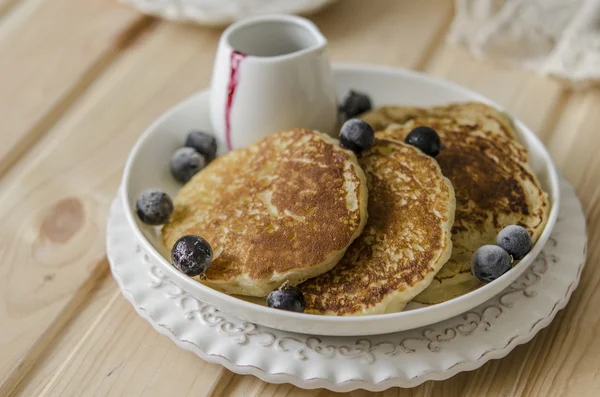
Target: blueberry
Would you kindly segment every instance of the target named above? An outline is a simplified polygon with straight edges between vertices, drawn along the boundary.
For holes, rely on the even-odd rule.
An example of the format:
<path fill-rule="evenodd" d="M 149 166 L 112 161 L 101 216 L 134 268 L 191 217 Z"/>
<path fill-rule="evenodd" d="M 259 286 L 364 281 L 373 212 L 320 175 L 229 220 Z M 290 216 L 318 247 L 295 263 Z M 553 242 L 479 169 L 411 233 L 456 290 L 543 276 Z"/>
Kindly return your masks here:
<path fill-rule="evenodd" d="M 352 118 L 360 114 L 368 111 L 372 109 L 372 104 L 370 98 L 366 94 L 358 92 L 351 90 L 349 94 L 345 99 L 343 103 L 340 107 L 340 111 L 344 115 L 346 119 Z"/>
<path fill-rule="evenodd" d="M 150 225 L 158 225 L 163 224 L 169 220 L 174 208 L 173 203 L 168 194 L 161 190 L 155 189 L 148 189 L 141 193 L 136 202 L 136 212 L 141 221 Z"/>
<path fill-rule="evenodd" d="M 426 154 L 432 157 L 438 156 L 441 148 L 441 143 L 440 138 L 436 131 L 429 127 L 421 126 L 412 130 L 407 136 L 405 142 L 410 145 L 414 146 L 418 148 Z"/>
<path fill-rule="evenodd" d="M 205 157 L 192 148 L 188 147 L 184 147 L 175 151 L 170 162 L 170 167 L 172 175 L 179 181 L 183 183 L 187 182 L 200 170 L 205 167 L 206 163 Z"/>
<path fill-rule="evenodd" d="M 368 150 L 374 145 L 374 134 L 373 130 L 369 124 L 359 119 L 350 119 L 343 124 L 340 134 L 340 145 L 357 153 L 359 153 L 364 150 Z"/>
<path fill-rule="evenodd" d="M 280 288 L 271 292 L 267 297 L 267 306 L 272 308 L 297 312 L 304 312 L 305 306 L 305 300 L 303 295 L 296 287 L 292 286 L 286 281 Z"/>
<path fill-rule="evenodd" d="M 493 245 L 484 245 L 475 252 L 472 258 L 472 265 L 471 269 L 472 273 L 479 281 L 486 282 L 490 282 L 496 279 L 511 269 L 511 257 L 503 248 Z"/>
<path fill-rule="evenodd" d="M 193 131 L 188 134 L 185 143 L 185 147 L 190 147 L 195 149 L 199 153 L 205 157 L 207 162 L 211 161 L 216 157 L 217 147 L 217 142 L 214 136 L 208 134 L 200 131 Z"/>
<path fill-rule="evenodd" d="M 211 264 L 213 257 L 212 249 L 209 243 L 202 237 L 194 235 L 184 235 L 176 241 L 171 250 L 171 257 L 173 266 L 183 273 L 189 276 L 196 276 L 205 272 Z"/>
<path fill-rule="evenodd" d="M 505 250 L 516 260 L 522 259 L 531 249 L 533 244 L 531 237 L 528 232 L 524 227 L 516 225 L 510 225 L 501 230 L 496 239 L 496 244 Z"/>

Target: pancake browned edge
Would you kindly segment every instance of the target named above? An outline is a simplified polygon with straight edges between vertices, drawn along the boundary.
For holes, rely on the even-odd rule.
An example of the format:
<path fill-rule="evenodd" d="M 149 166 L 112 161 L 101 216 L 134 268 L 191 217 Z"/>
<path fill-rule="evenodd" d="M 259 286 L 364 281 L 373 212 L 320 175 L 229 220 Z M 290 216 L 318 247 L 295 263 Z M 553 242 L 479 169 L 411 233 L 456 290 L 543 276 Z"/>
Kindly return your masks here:
<path fill-rule="evenodd" d="M 450 256 L 452 248 L 450 232 L 453 223 L 455 204 L 454 191 L 448 179 L 443 176 L 437 162 L 414 147 L 393 140 L 377 139 L 372 149 L 360 156 L 359 161 L 366 173 L 369 187 L 368 222 L 361 236 L 351 245 L 338 265 L 327 273 L 307 281 L 299 286 L 305 297 L 307 313 L 334 315 L 355 315 L 374 314 L 400 311 L 409 301 L 426 287 Z"/>
<path fill-rule="evenodd" d="M 452 257 L 437 275 L 429 287 L 414 300 L 423 303 L 440 303 L 470 291 L 481 285 L 470 273 L 472 255 L 476 249 L 485 244 L 494 244 L 497 233 L 506 225 L 517 224 L 527 228 L 535 243 L 541 234 L 548 219 L 550 206 L 547 193 L 543 191 L 537 178 L 528 163 L 527 150 L 516 141 L 516 133 L 504 114 L 486 105 L 467 103 L 429 109 L 390 107 L 379 109 L 363 116 L 367 120 L 373 120 L 379 127 L 388 122 L 396 123 L 377 133 L 377 137 L 404 140 L 407 134 L 417 126 L 429 126 L 437 131 L 445 148 L 436 158 L 444 174 L 451 180 L 456 192 L 456 213 L 454 226 L 452 230 L 453 248 Z M 396 116 L 400 116 L 397 121 L 391 119 Z"/>
<path fill-rule="evenodd" d="M 457 124 L 472 129 L 472 127 L 477 126 L 481 132 L 496 135 L 503 136 L 507 138 L 518 139 L 513 121 L 508 115 L 486 104 L 477 102 L 467 102 L 465 103 L 458 103 L 435 107 L 425 108 L 402 106 L 384 106 L 360 116 L 360 118 L 370 124 L 374 131 L 380 131 L 392 124 L 402 124 L 419 117 L 434 117 L 451 118 Z"/>
<path fill-rule="evenodd" d="M 187 234 L 199 235 L 208 240 L 214 250 L 214 259 L 202 282 L 214 288 L 233 294 L 256 296 L 264 296 L 287 280 L 293 285 L 330 270 L 340 259 L 349 245 L 362 231 L 366 222 L 368 195 L 365 176 L 354 154 L 340 147 L 337 141 L 324 134 L 304 129 L 295 129 L 274 134 L 246 148 L 231 152 L 216 159 L 182 188 L 174 201 L 175 210 L 171 219 L 163 228 L 163 237 L 166 247 L 172 247 L 177 238 Z"/>

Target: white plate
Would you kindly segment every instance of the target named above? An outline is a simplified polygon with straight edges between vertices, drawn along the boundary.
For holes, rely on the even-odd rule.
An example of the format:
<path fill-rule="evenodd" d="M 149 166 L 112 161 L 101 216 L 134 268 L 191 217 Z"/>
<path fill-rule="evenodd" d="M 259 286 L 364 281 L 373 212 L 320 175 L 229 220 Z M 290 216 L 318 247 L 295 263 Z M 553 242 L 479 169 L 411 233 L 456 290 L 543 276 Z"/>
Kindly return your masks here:
<path fill-rule="evenodd" d="M 412 387 L 428 380 L 442 380 L 462 371 L 476 369 L 490 360 L 505 357 L 516 345 L 528 342 L 538 331 L 549 324 L 560 309 L 564 307 L 577 285 L 585 259 L 585 222 L 580 204 L 570 186 L 563 181 L 560 215 L 550 241 L 532 265 L 508 288 L 492 299 L 461 315 L 428 327 L 384 335 L 361 337 L 318 337 L 276 330 L 240 320 L 192 297 L 189 293 L 177 287 L 144 250 L 132 232 L 131 226 L 124 216 L 124 208 L 120 199 L 115 199 L 109 219 L 107 238 L 107 251 L 113 274 L 123 293 L 143 318 L 147 319 L 156 330 L 172 339 L 179 347 L 193 352 L 206 361 L 220 364 L 237 373 L 254 375 L 271 383 L 290 383 L 303 388 L 326 388 L 337 391 L 348 391 L 360 388 L 377 391 L 395 386 Z"/>
<path fill-rule="evenodd" d="M 226 312 L 248 321 L 283 330 L 320 335 L 368 335 L 386 333 L 416 328 L 444 320 L 469 310 L 498 294 L 518 278 L 533 261 L 547 241 L 554 226 L 558 212 L 559 188 L 557 173 L 549 155 L 541 142 L 521 121 L 515 121 L 523 142 L 529 151 L 531 165 L 536 172 L 545 190 L 549 193 L 552 207 L 546 229 L 530 253 L 510 271 L 494 281 L 468 294 L 440 304 L 389 314 L 347 317 L 321 316 L 277 310 L 240 300 L 203 285 L 177 271 L 168 261 L 170 254 L 161 241 L 158 229 L 140 223 L 135 214 L 135 200 L 142 191 L 149 188 L 161 188 L 174 197 L 180 186 L 169 173 L 169 161 L 171 154 L 182 145 L 190 129 L 204 129 L 210 131 L 208 92 L 200 92 L 182 102 L 156 121 L 142 136 L 132 150 L 126 165 L 123 178 L 123 197 L 126 208 L 125 214 L 139 243 L 164 274 L 180 287 L 190 293 L 196 298 Z M 338 97 L 343 98 L 351 88 L 368 93 L 376 106 L 387 104 L 430 106 L 463 101 L 482 101 L 500 107 L 478 94 L 454 84 L 423 74 L 411 71 L 378 67 L 344 66 L 333 67 Z"/>

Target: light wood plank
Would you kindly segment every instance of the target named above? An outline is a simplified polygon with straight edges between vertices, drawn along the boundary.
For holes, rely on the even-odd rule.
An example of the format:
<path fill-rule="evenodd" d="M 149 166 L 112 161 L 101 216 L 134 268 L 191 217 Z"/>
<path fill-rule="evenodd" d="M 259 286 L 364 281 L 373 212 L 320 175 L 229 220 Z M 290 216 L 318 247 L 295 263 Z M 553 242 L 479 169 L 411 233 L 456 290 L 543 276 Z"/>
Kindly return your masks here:
<path fill-rule="evenodd" d="M 186 396 L 208 396 L 223 376 L 227 377 L 226 370 L 222 367 L 201 361 L 195 354 L 174 348 L 172 342 L 158 333 L 136 314 L 130 304 L 123 299 L 113 285 L 112 298 L 105 309 L 96 316 L 93 325 L 79 341 L 67 359 L 46 385 L 40 396 L 118 395 L 133 396 L 160 396 L 169 395 Z M 182 368 L 193 368 L 195 371 L 181 371 Z"/>
<path fill-rule="evenodd" d="M 105 276 L 90 292 L 82 303 L 81 308 L 70 320 L 60 338 L 55 338 L 38 358 L 34 367 L 19 384 L 14 393 L 23 396 L 39 396 L 52 378 L 53 374 L 63 362 L 68 361 L 68 357 L 72 354 L 75 345 L 71 345 L 70 342 L 83 340 L 89 328 L 89 326 L 108 305 L 110 301 L 116 299 L 119 295 L 115 289 L 114 280 L 108 274 L 107 264 L 105 264 Z"/>
<path fill-rule="evenodd" d="M 17 160 L 19 156 L 54 123 L 62 113 L 121 50 L 127 44 L 132 32 L 144 28 L 149 20 L 129 8 L 112 1 L 96 0 L 81 1 L 75 0 L 24 0 L 10 10 L 0 22 L 0 53 L 4 54 L 0 59 L 0 113 L 3 128 L 0 132 L 0 138 L 3 143 L 0 149 L 0 176 Z M 5 12 L 13 2 L 5 0 L 0 6 L 0 16 L 4 6 Z"/>
<path fill-rule="evenodd" d="M 430 54 L 441 42 L 450 23 L 453 10 L 452 0 L 427 0 L 413 1 L 379 0 L 375 2 L 369 1 L 347 1 L 332 7 L 312 18 L 329 41 L 329 53 L 333 61 L 341 61 L 384 65 L 420 69 L 425 61 L 429 59 Z"/>
<path fill-rule="evenodd" d="M 18 3 L 22 0 L 0 0 L 0 23 L 1 23 L 2 18 L 10 12 L 12 8 L 18 5 Z"/>
<path fill-rule="evenodd" d="M 0 202 L 5 210 L 1 214 L 0 243 L 2 304 L 0 308 L 0 320 L 7 331 L 0 334 L 0 345 L 3 352 L 0 358 L 0 373 L 2 377 L 0 392 L 10 390 L 39 354 L 37 348 L 43 346 L 63 324 L 63 312 L 78 295 L 78 291 L 103 265 L 106 212 L 119 181 L 124 159 L 135 140 L 147 125 L 164 110 L 187 94 L 206 85 L 212 66 L 204 60 L 213 54 L 218 32 L 209 29 L 204 35 L 196 35 L 196 29 L 167 26 L 158 34 L 144 40 L 144 50 L 135 53 L 134 62 L 127 55 L 110 69 L 103 80 L 106 84 L 95 84 L 69 117 L 60 122 L 40 143 L 41 147 L 34 158 L 28 156 L 26 165 L 14 179 L 19 183 L 12 183 L 0 193 Z M 193 63 L 186 66 L 186 79 L 179 78 L 182 69 L 193 58 Z M 164 50 L 169 48 L 169 58 L 164 57 Z M 134 121 L 130 118 L 134 113 L 139 115 Z M 110 102 L 101 100 L 110 96 Z"/>
<path fill-rule="evenodd" d="M 482 61 L 474 59 L 465 51 L 447 44 L 430 62 L 425 69 L 430 73 L 461 84 L 489 97 L 503 106 L 514 116 L 522 119 L 538 136 L 548 139 L 547 122 L 562 110 L 564 93 L 562 86 L 556 81 L 550 80 L 531 72 L 494 64 L 488 61 Z"/>
<path fill-rule="evenodd" d="M 212 397 L 221 396 L 235 397 L 256 396 L 273 397 L 278 396 L 288 396 L 296 388 L 289 384 L 271 384 L 259 381 L 253 376 L 245 375 L 247 376 L 235 376 L 233 381 L 229 382 L 223 390 L 221 390 L 219 394 L 214 393 Z M 304 391 L 304 394 L 308 396 L 317 394 L 319 392 L 311 391 Z"/>
<path fill-rule="evenodd" d="M 35 362 L 43 353 L 60 329 L 64 328 L 71 318 L 77 314 L 91 291 L 100 279 L 107 277 L 105 268 L 96 267 L 89 272 L 88 277 L 79 284 L 74 290 L 70 291 L 71 299 L 59 308 L 54 319 L 50 319 L 46 316 L 40 316 L 40 326 L 45 327 L 41 329 L 35 329 L 37 322 L 32 322 L 30 317 L 20 321 L 10 321 L 18 315 L 26 317 L 31 313 L 18 306 L 19 296 L 12 296 L 6 303 L 5 309 L 8 316 L 3 316 L 6 321 L 2 323 L 6 327 L 1 340 L 13 342 L 7 345 L 3 345 L 2 363 L 3 367 L 2 380 L 0 384 L 0 395 L 6 395 L 10 393 Z M 37 287 L 41 290 L 54 279 L 54 274 L 45 272 L 39 275 Z M 11 292 L 16 289 L 7 287 L 3 291 Z M 40 302 L 39 306 L 44 307 L 45 302 Z M 18 309 L 20 314 L 16 314 L 16 310 L 11 311 L 11 309 Z M 23 328 L 27 324 L 32 328 Z"/>

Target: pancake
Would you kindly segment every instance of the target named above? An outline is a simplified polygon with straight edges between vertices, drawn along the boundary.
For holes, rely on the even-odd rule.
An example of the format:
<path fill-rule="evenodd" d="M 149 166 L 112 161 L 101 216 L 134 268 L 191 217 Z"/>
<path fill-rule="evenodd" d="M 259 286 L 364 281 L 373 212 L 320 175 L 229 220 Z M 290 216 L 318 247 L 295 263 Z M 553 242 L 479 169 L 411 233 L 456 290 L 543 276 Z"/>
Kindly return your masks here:
<path fill-rule="evenodd" d="M 528 163 L 527 150 L 516 141 L 516 132 L 506 128 L 512 125 L 503 119 L 493 120 L 494 111 L 489 110 L 486 104 L 474 108 L 472 104 L 462 105 L 474 114 L 472 118 L 467 117 L 469 112 L 460 110 L 461 105 L 448 106 L 449 111 L 445 113 L 442 107 L 434 108 L 429 116 L 428 109 L 421 109 L 417 112 L 398 108 L 391 112 L 388 107 L 384 112 L 387 123 L 390 114 L 401 114 L 400 124 L 393 124 L 375 134 L 380 138 L 404 140 L 407 134 L 417 126 L 429 126 L 437 131 L 445 148 L 436 158 L 444 174 L 453 184 L 456 194 L 456 214 L 452 233 L 453 249 L 452 256 L 425 291 L 414 299 L 419 303 L 439 303 L 471 291 L 482 284 L 471 275 L 471 257 L 475 250 L 484 244 L 494 244 L 498 232 L 507 225 L 517 224 L 526 228 L 535 243 L 541 234 L 548 218 L 550 206 L 547 194 L 543 191 L 537 178 Z M 420 115 L 412 117 L 405 117 L 410 112 Z M 369 117 L 377 119 L 375 110 Z M 485 110 L 482 115 L 477 113 L 477 109 Z"/>
<path fill-rule="evenodd" d="M 191 179 L 180 191 L 174 202 L 174 214 L 162 230 L 165 247 L 171 247 L 178 238 L 186 234 L 197 234 L 208 240 L 214 250 L 214 261 L 200 282 L 233 295 L 264 296 L 288 280 L 293 285 L 328 271 L 339 261 L 352 241 L 362 233 L 367 217 L 367 189 L 365 176 L 353 153 L 340 147 L 336 140 L 318 132 L 302 129 L 295 129 L 274 134 L 244 149 L 236 150 L 218 158 Z"/>
<path fill-rule="evenodd" d="M 329 272 L 307 281 L 299 286 L 306 300 L 306 313 L 333 315 L 351 315 L 384 313 L 400 311 L 409 301 L 426 288 L 450 256 L 452 248 L 450 232 L 453 223 L 455 204 L 454 191 L 448 179 L 443 176 L 435 160 L 425 155 L 416 148 L 397 141 L 376 139 L 373 148 L 360 156 L 359 161 L 367 176 L 369 191 L 368 213 L 369 219 L 361 236 L 351 245 L 338 265 Z"/>
<path fill-rule="evenodd" d="M 402 124 L 418 117 L 433 117 L 450 118 L 457 124 L 472 130 L 476 128 L 480 132 L 497 136 L 501 136 L 517 140 L 518 136 L 511 118 L 506 114 L 486 104 L 475 102 L 468 102 L 428 108 L 400 106 L 385 106 L 364 114 L 359 117 L 370 124 L 374 131 L 382 130 L 393 124 Z"/>

